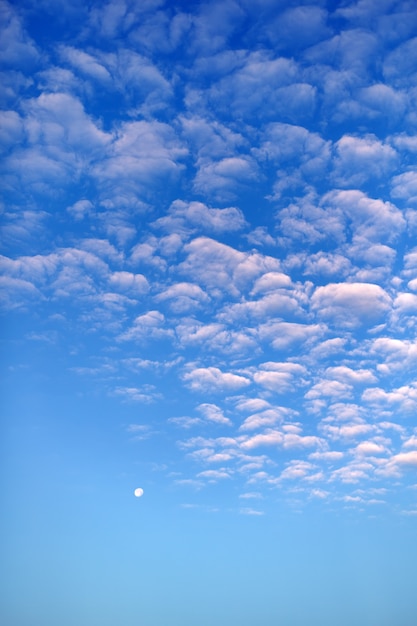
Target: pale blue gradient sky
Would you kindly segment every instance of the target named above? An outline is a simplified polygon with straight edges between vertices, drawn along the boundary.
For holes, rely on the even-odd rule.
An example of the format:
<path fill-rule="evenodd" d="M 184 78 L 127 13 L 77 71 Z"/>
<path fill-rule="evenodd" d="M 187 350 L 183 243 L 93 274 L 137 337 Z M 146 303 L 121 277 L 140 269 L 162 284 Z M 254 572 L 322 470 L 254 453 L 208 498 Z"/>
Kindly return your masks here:
<path fill-rule="evenodd" d="M 1 303 L 2 351 L 2 535 L 4 547 L 1 619 L 6 626 L 225 626 L 229 624 L 271 626 L 414 626 L 416 618 L 417 315 L 417 116 L 417 12 L 414 0 L 316 2 L 273 0 L 76 2 L 20 0 L 0 3 L 2 61 L 0 125 L 2 193 Z"/>

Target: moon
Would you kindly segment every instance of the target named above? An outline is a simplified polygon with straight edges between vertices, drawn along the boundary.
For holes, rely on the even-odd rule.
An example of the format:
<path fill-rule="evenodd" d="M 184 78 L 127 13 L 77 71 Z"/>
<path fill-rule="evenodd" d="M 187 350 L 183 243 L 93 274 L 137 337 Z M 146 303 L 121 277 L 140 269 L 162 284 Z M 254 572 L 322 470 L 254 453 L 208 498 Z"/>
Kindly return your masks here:
<path fill-rule="evenodd" d="M 144 492 L 142 488 L 136 488 L 134 492 L 134 494 L 136 497 L 140 497 L 142 496 Z"/>

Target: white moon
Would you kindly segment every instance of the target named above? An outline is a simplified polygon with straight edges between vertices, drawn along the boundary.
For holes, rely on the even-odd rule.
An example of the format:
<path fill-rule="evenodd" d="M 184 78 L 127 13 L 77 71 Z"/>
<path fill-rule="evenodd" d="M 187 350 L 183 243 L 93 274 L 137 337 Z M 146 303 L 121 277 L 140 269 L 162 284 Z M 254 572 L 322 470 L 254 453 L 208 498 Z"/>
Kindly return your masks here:
<path fill-rule="evenodd" d="M 140 497 L 142 496 L 144 492 L 142 488 L 136 488 L 134 492 L 134 494 L 136 497 Z"/>

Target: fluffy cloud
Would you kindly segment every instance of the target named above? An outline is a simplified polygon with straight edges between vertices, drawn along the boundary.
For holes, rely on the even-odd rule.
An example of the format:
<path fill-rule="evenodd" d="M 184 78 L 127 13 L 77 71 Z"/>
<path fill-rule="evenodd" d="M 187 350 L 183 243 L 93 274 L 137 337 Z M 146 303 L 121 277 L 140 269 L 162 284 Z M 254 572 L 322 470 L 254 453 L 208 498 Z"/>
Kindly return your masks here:
<path fill-rule="evenodd" d="M 230 207 L 222 209 L 210 208 L 200 202 L 194 202 L 186 203 L 180 200 L 177 200 L 171 205 L 168 216 L 158 219 L 155 223 L 156 226 L 162 228 L 170 233 L 175 232 L 183 232 L 188 233 L 197 230 L 219 233 L 240 230 L 245 226 L 245 220 L 241 211 L 235 207 Z"/>
<path fill-rule="evenodd" d="M 208 421 L 224 425 L 231 425 L 231 420 L 224 415 L 222 410 L 217 405 L 208 403 L 203 403 L 198 406 L 198 409 Z"/>
<path fill-rule="evenodd" d="M 394 171 L 397 159 L 397 152 L 390 146 L 382 143 L 374 136 L 365 137 L 344 136 L 335 145 L 337 156 L 335 162 L 335 179 L 338 185 L 344 186 L 355 186 L 360 185 L 369 178 L 379 178 L 385 176 Z"/>
<path fill-rule="evenodd" d="M 196 368 L 184 373 L 183 378 L 186 383 L 194 391 L 204 392 L 206 391 L 216 393 L 229 390 L 230 391 L 237 390 L 250 385 L 250 380 L 246 377 L 228 372 L 222 372 L 218 367 L 209 367 L 205 368 Z"/>
<path fill-rule="evenodd" d="M 3 223 L 2 304 L 13 316 L 8 351 L 16 356 L 8 372 L 53 377 L 64 367 L 69 387 L 73 376 L 89 377 L 84 393 L 122 403 L 129 412 L 139 402 L 146 424 L 132 424 L 126 431 L 138 441 L 151 435 L 165 440 L 148 448 L 165 480 L 174 480 L 178 489 L 209 487 L 216 498 L 225 483 L 249 499 L 253 482 L 266 501 L 269 489 L 282 489 L 293 502 L 362 507 L 383 497 L 397 509 L 415 464 L 416 435 L 412 418 L 417 408 L 416 372 L 417 250 L 413 247 L 417 230 L 416 117 L 414 12 L 399 3 L 348 0 L 331 12 L 321 3 L 234 0 L 175 7 L 161 0 L 55 3 L 43 1 L 39 5 L 51 28 L 39 30 L 35 11 L 1 4 L 3 64 L 0 124 Z M 169 445 L 184 431 L 195 433 L 173 453 Z M 100 414 L 102 436 L 117 428 L 117 413 L 110 429 Z M 248 508 L 242 514 L 260 513 Z"/>
<path fill-rule="evenodd" d="M 389 312 L 391 307 L 391 300 L 387 292 L 378 285 L 366 283 L 334 283 L 316 289 L 312 297 L 312 308 L 316 311 L 318 316 L 337 326 L 351 328 L 375 324 L 383 320 Z"/>

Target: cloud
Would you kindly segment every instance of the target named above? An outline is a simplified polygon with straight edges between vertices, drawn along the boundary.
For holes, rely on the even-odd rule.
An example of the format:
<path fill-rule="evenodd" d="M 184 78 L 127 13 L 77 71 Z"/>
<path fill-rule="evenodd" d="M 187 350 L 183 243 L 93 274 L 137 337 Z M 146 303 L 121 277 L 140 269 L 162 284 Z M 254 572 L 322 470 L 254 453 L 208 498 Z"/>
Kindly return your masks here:
<path fill-rule="evenodd" d="M 357 420 L 354 422 L 343 425 L 333 425 L 330 421 L 326 422 L 323 420 L 319 426 L 319 430 L 323 435 L 333 441 L 347 440 L 354 439 L 373 432 L 374 431 L 374 427 L 363 420 Z"/>
<path fill-rule="evenodd" d="M 192 418 L 187 416 L 183 416 L 181 417 L 173 417 L 168 419 L 168 422 L 185 429 L 188 429 L 202 424 L 202 420 L 199 418 Z"/>
<path fill-rule="evenodd" d="M 253 378 L 258 385 L 276 393 L 281 394 L 293 390 L 296 386 L 305 384 L 303 377 L 307 372 L 303 366 L 293 363 L 286 363 L 268 362 L 261 365 L 259 370 L 254 373 Z"/>
<path fill-rule="evenodd" d="M 17 278 L 14 278 L 6 276 L 0 276 L 0 287 L 2 294 L 1 302 L 3 308 L 10 310 L 26 307 L 33 300 L 42 300 L 42 294 L 31 282 Z"/>
<path fill-rule="evenodd" d="M 264 512 L 259 510 L 248 507 L 244 507 L 239 510 L 240 514 L 243 515 L 256 516 L 260 516 L 264 515 Z"/>
<path fill-rule="evenodd" d="M 320 451 L 309 454 L 308 458 L 317 461 L 336 462 L 342 460 L 344 456 L 344 453 L 340 451 Z"/>
<path fill-rule="evenodd" d="M 1 8 L 0 29 L 1 35 L 0 39 L 1 43 L 0 48 L 2 63 L 7 67 L 15 69 L 19 68 L 33 68 L 40 59 L 40 54 L 35 43 L 25 31 L 19 15 L 14 7 L 10 4 L 6 2 L 2 2 Z"/>
<path fill-rule="evenodd" d="M 406 448 L 417 448 L 417 435 L 413 435 L 403 443 L 403 447 Z"/>
<path fill-rule="evenodd" d="M 293 168 L 297 167 L 302 176 L 308 179 L 321 174 L 328 166 L 331 155 L 330 149 L 331 145 L 329 141 L 325 141 L 318 133 L 310 132 L 307 128 L 293 124 L 277 123 L 272 123 L 267 125 L 263 135 L 262 142 L 259 149 L 254 149 L 254 154 L 262 161 L 270 160 L 280 166 Z"/>
<path fill-rule="evenodd" d="M 352 368 L 345 366 L 335 366 L 327 369 L 326 374 L 342 382 L 346 382 L 348 384 L 366 384 L 373 383 L 377 381 L 377 379 L 374 374 L 370 371 L 365 369 L 353 370 Z"/>
<path fill-rule="evenodd" d="M 283 407 L 273 407 L 250 415 L 244 420 L 239 429 L 242 432 L 246 431 L 257 430 L 262 428 L 274 426 L 278 423 L 282 422 L 284 417 L 289 411 Z"/>
<path fill-rule="evenodd" d="M 91 213 L 94 207 L 90 200 L 84 199 L 85 200 L 80 200 L 75 203 L 67 208 L 67 210 L 77 221 L 81 220 L 85 217 Z"/>
<path fill-rule="evenodd" d="M 259 326 L 260 339 L 270 342 L 273 348 L 278 350 L 287 349 L 307 343 L 309 345 L 321 337 L 325 330 L 324 326 L 317 324 L 301 324 L 293 322 L 268 322 Z"/>
<path fill-rule="evenodd" d="M 267 429 L 263 432 L 244 439 L 241 444 L 242 449 L 249 450 L 262 446 L 271 446 L 286 449 L 317 447 L 322 445 L 322 439 L 315 436 L 304 436 L 294 433 L 287 433 L 274 429 Z"/>
<path fill-rule="evenodd" d="M 169 213 L 166 217 L 160 218 L 155 222 L 155 226 L 162 228 L 169 233 L 176 232 L 183 232 L 186 234 L 200 230 L 217 233 L 240 230 L 244 227 L 246 223 L 242 213 L 237 207 L 229 207 L 222 209 L 209 208 L 204 204 L 200 202 L 195 202 L 187 203 L 177 199 L 170 207 Z"/>
<path fill-rule="evenodd" d="M 137 317 L 136 317 L 131 327 L 119 336 L 119 341 L 138 341 L 154 339 L 161 339 L 172 336 L 172 330 L 165 328 L 165 316 L 158 311 L 153 310 Z"/>
<path fill-rule="evenodd" d="M 293 459 L 281 473 L 279 477 L 278 481 L 288 480 L 315 481 L 323 477 L 322 475 L 316 471 L 318 467 L 308 461 L 294 460 Z"/>
<path fill-rule="evenodd" d="M 231 420 L 224 415 L 221 408 L 214 404 L 206 403 L 198 405 L 197 409 L 202 413 L 206 420 L 217 424 L 228 425 L 232 424 Z"/>
<path fill-rule="evenodd" d="M 119 396 L 128 402 L 136 402 L 148 404 L 154 402 L 162 397 L 160 393 L 151 385 L 146 385 L 140 388 L 134 387 L 116 387 L 113 393 L 115 396 Z"/>
<path fill-rule="evenodd" d="M 313 385 L 309 391 L 305 394 L 305 398 L 309 400 L 313 400 L 317 398 L 328 397 L 336 399 L 350 398 L 352 395 L 352 387 L 350 384 L 334 380 L 322 380 L 322 381 Z"/>
<path fill-rule="evenodd" d="M 304 48 L 316 43 L 322 38 L 325 38 L 331 33 L 326 24 L 327 20 L 327 11 L 320 7 L 311 5 L 307 5 L 288 8 L 280 14 L 272 23 L 268 23 L 266 30 L 270 39 L 278 49 L 285 49 L 288 45 L 291 49 L 298 48 Z"/>
<path fill-rule="evenodd" d="M 396 405 L 401 411 L 408 412 L 413 412 L 417 407 L 417 383 L 414 382 L 409 385 L 404 385 L 391 391 L 386 390 L 379 387 L 368 388 L 363 392 L 362 397 L 363 401 L 378 406 L 385 406 L 389 408 Z"/>
<path fill-rule="evenodd" d="M 381 242 L 385 240 L 387 242 L 395 241 L 405 228 L 405 221 L 402 213 L 396 206 L 389 202 L 385 202 L 379 199 L 369 198 L 364 192 L 357 190 L 331 191 L 323 197 L 323 204 L 326 206 L 331 206 L 340 210 L 347 221 L 353 223 L 355 235 L 353 241 L 358 240 L 362 238 L 367 240 L 366 246 L 369 241 Z"/>
<path fill-rule="evenodd" d="M 244 147 L 248 143 L 241 134 L 234 131 L 217 120 L 194 116 L 180 118 L 186 138 L 191 142 L 192 148 L 196 151 L 198 160 L 204 162 L 205 159 L 219 159 L 234 156 L 240 148 Z M 214 63 L 216 60 L 212 57 L 210 62 Z"/>
<path fill-rule="evenodd" d="M 392 197 L 402 199 L 407 203 L 413 205 L 417 204 L 417 174 L 413 171 L 409 171 L 393 177 L 391 180 L 392 188 Z"/>
<path fill-rule="evenodd" d="M 230 246 L 206 237 L 198 237 L 184 247 L 187 257 L 185 261 L 179 265 L 178 269 L 181 273 L 191 277 L 197 282 L 209 288 L 211 296 L 220 297 L 223 291 L 234 296 L 251 281 L 264 272 L 271 271 L 279 268 L 279 261 L 271 257 L 267 257 L 256 253 L 244 253 Z"/>
<path fill-rule="evenodd" d="M 352 272 L 352 265 L 349 259 L 341 254 L 335 253 L 317 252 L 319 253 L 308 255 L 298 255 L 298 260 L 304 264 L 304 274 L 307 276 L 333 278 L 348 277 Z"/>
<path fill-rule="evenodd" d="M 210 299 L 206 293 L 197 285 L 190 283 L 182 282 L 168 287 L 155 297 L 156 301 L 167 301 L 174 312 L 179 313 L 183 313 L 201 307 L 201 305 L 206 304 Z"/>
<path fill-rule="evenodd" d="M 384 319 L 391 309 L 391 300 L 387 292 L 378 285 L 366 283 L 333 283 L 316 289 L 312 297 L 312 309 L 316 311 L 318 316 L 337 326 L 348 328 L 375 324 Z"/>
<path fill-rule="evenodd" d="M 387 56 L 384 62 L 383 69 L 384 75 L 389 82 L 396 86 L 403 86 L 409 84 L 408 82 L 415 72 L 415 61 L 417 57 L 417 38 L 411 38 L 403 43 L 402 43 L 391 52 Z"/>
<path fill-rule="evenodd" d="M 383 445 L 377 443 L 373 441 L 364 441 L 358 444 L 354 450 L 354 453 L 359 456 L 371 456 L 384 454 L 387 452 L 387 448 Z"/>
<path fill-rule="evenodd" d="M 360 185 L 369 178 L 376 179 L 389 175 L 395 170 L 398 156 L 395 150 L 389 144 L 384 144 L 375 137 L 354 137 L 345 135 L 335 144 L 336 154 L 336 158 L 334 164 L 334 173 L 336 184 L 345 187 L 354 187 Z"/>
<path fill-rule="evenodd" d="M 60 53 L 62 58 L 83 74 L 100 82 L 106 83 L 110 83 L 112 79 L 110 74 L 104 65 L 101 64 L 97 58 L 83 51 L 70 46 L 64 46 L 66 45 L 60 47 Z"/>
<path fill-rule="evenodd" d="M 250 380 L 246 377 L 228 372 L 222 372 L 218 367 L 212 367 L 202 368 L 200 367 L 184 373 L 183 378 L 186 383 L 193 391 L 204 392 L 218 393 L 222 391 L 230 391 L 237 390 L 250 385 Z"/>
<path fill-rule="evenodd" d="M 266 293 L 276 291 L 274 290 L 290 287 L 292 286 L 291 280 L 289 276 L 280 272 L 267 272 L 255 281 L 251 294 L 255 295 L 259 293 Z"/>
<path fill-rule="evenodd" d="M 137 296 L 147 292 L 149 289 L 149 284 L 145 276 L 141 274 L 135 274 L 125 271 L 118 271 L 112 273 L 109 277 L 110 286 L 119 291 Z"/>
<path fill-rule="evenodd" d="M 24 132 L 23 120 L 17 112 L 13 111 L 0 111 L 0 142 L 1 150 L 5 152 L 10 148 L 23 140 Z"/>
<path fill-rule="evenodd" d="M 210 482 L 217 482 L 218 480 L 229 479 L 231 478 L 231 474 L 226 470 L 205 470 L 198 473 L 196 478 L 202 478 L 206 479 Z"/>
<path fill-rule="evenodd" d="M 407 467 L 409 466 L 414 467 L 412 466 L 417 466 L 417 451 L 411 451 L 409 452 L 403 452 L 393 456 L 391 460 L 394 464 Z"/>
<path fill-rule="evenodd" d="M 91 171 L 100 186 L 102 201 L 114 198 L 123 197 L 128 193 L 134 195 L 138 193 L 140 198 L 150 193 L 154 190 L 155 183 L 163 181 L 175 180 L 181 169 L 181 161 L 187 152 L 180 141 L 176 136 L 172 127 L 165 123 L 154 121 L 135 121 L 123 123 L 113 140 L 111 148 L 106 153 L 106 157 L 95 164 Z"/>
<path fill-rule="evenodd" d="M 236 194 L 243 187 L 247 187 L 250 182 L 255 181 L 258 177 L 257 167 L 255 162 L 250 157 L 244 156 L 228 157 L 216 162 L 210 161 L 207 162 L 203 161 L 199 164 L 199 168 L 195 178 L 194 185 L 196 192 L 220 200 L 226 200 L 234 198 Z"/>
<path fill-rule="evenodd" d="M 282 235 L 281 241 L 286 244 L 286 240 L 299 242 L 305 245 L 327 244 L 333 246 L 342 243 L 345 239 L 345 231 L 343 213 L 336 207 L 323 207 L 319 206 L 315 198 L 308 195 L 306 197 L 299 199 L 295 202 L 291 202 L 284 208 L 279 211 L 277 217 Z M 286 176 L 285 171 L 282 176 Z"/>
<path fill-rule="evenodd" d="M 218 111 L 224 114 L 228 114 L 235 118 L 253 119 L 257 116 L 261 119 L 267 119 L 276 118 L 278 114 L 286 120 L 297 124 L 310 116 L 315 107 L 316 91 L 314 86 L 303 82 L 297 63 L 290 59 L 283 57 L 274 58 L 265 51 L 255 51 L 248 55 L 243 66 L 230 75 L 221 79 L 210 88 L 208 99 L 211 106 L 215 104 Z"/>
<path fill-rule="evenodd" d="M 380 502 L 382 497 L 397 510 L 411 510 L 408 470 L 415 466 L 416 434 L 412 418 L 417 409 L 416 364 L 417 259 L 416 172 L 415 14 L 403 3 L 348 0 L 329 13 L 324 3 L 247 0 L 214 1 L 181 7 L 159 0 L 116 0 L 94 3 L 39 0 L 34 11 L 3 2 L 0 8 L 4 65 L 2 75 L 1 112 L 3 252 L 0 262 L 3 303 L 14 330 L 4 346 L 17 357 L 9 373 L 30 372 L 32 358 L 42 378 L 50 361 L 86 382 L 83 394 L 107 397 L 128 412 L 139 410 L 147 423 L 124 425 L 125 435 L 141 440 L 157 434 L 174 445 L 179 433 L 196 436 L 177 442 L 177 452 L 150 440 L 148 452 L 178 490 L 190 485 L 217 499 L 224 483 L 245 501 L 281 489 L 284 501 L 337 509 Z M 20 357 L 28 340 L 33 349 Z M 37 28 L 43 15 L 49 28 Z M 249 507 L 242 514 L 261 513 Z"/>

